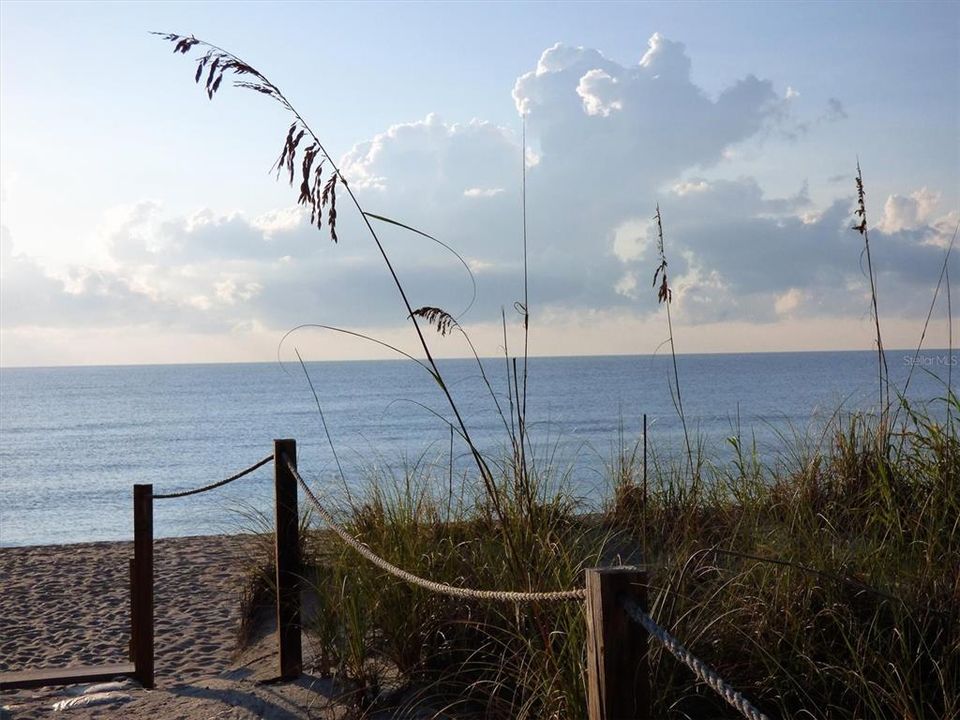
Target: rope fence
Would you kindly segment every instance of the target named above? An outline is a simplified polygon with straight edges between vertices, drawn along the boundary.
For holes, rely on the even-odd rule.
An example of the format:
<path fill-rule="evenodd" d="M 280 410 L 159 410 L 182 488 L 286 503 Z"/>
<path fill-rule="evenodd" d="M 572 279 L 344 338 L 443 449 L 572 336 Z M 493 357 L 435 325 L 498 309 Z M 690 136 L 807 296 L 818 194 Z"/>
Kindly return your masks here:
<path fill-rule="evenodd" d="M 687 666 L 695 675 L 700 680 L 718 694 L 729 704 L 750 720 L 771 720 L 768 716 L 758 710 L 739 692 L 733 688 L 711 667 L 695 656 L 667 631 L 661 627 L 636 603 L 627 599 L 623 604 L 629 616 L 643 627 L 650 635 L 656 639 L 676 658 Z"/>
<path fill-rule="evenodd" d="M 247 475 L 274 460 L 274 455 L 271 454 L 251 466 L 228 478 L 200 487 L 188 490 L 162 494 L 154 494 L 152 499 L 168 499 L 181 498 L 210 491 L 226 485 Z"/>
<path fill-rule="evenodd" d="M 335 520 L 331 513 L 322 505 L 299 473 L 296 467 L 287 456 L 283 455 L 282 460 L 293 475 L 315 509 L 321 517 L 342 540 L 374 565 L 394 576 L 412 584 L 428 590 L 453 597 L 521 603 L 538 601 L 545 602 L 580 600 L 585 598 L 585 590 L 581 589 L 563 591 L 541 592 L 531 592 L 480 590 L 458 587 L 421 578 L 392 564 L 374 553 L 370 548 L 355 538 Z"/>
<path fill-rule="evenodd" d="M 530 592 L 482 590 L 454 586 L 422 578 L 394 565 L 378 555 L 348 532 L 322 504 L 300 474 L 294 462 L 285 454 L 280 454 L 279 459 L 295 479 L 316 511 L 324 521 L 344 542 L 377 567 L 402 580 L 427 590 L 453 597 L 521 603 L 539 601 L 553 601 L 586 600 L 587 589 L 545 592 Z M 671 654 L 690 668 L 697 678 L 717 693 L 748 720 L 770 720 L 770 718 L 755 708 L 743 695 L 732 687 L 710 666 L 695 656 L 676 639 L 654 621 L 636 602 L 628 598 L 623 601 L 624 609 L 630 618 L 641 625 L 649 635 L 658 640 Z"/>

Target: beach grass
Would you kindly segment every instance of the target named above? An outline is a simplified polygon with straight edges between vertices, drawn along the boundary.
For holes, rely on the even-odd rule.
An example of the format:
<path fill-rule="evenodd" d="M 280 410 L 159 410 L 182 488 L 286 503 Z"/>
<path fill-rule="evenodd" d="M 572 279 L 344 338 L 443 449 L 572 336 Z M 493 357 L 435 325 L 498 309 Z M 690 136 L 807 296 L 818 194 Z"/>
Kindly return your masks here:
<path fill-rule="evenodd" d="M 448 478 L 417 462 L 394 474 L 370 473 L 365 490 L 340 503 L 339 516 L 350 532 L 387 560 L 417 575 L 463 587 L 539 591 L 582 587 L 584 567 L 641 562 L 650 569 L 650 614 L 770 716 L 785 718 L 945 718 L 960 715 L 960 466 L 957 427 L 905 403 L 905 419 L 894 433 L 876 418 L 861 414 L 837 415 L 821 437 L 810 440 L 783 437 L 780 451 L 762 459 L 747 438 L 730 436 L 726 461 L 697 460 L 701 473 L 692 481 L 687 457 L 663 458 L 653 449 L 645 498 L 637 448 L 625 443 L 609 464 L 611 493 L 602 512 L 592 512 L 571 492 L 563 466 L 529 456 L 526 484 L 504 471 L 497 477 L 501 517 L 494 512 L 483 492 L 450 494 Z M 308 545 L 309 585 L 317 604 L 307 626 L 325 671 L 349 684 L 357 708 L 440 708 L 464 718 L 585 718 L 585 627 L 582 602 L 515 604 L 445 597 L 410 585 L 363 561 L 349 548 L 330 539 Z M 653 642 L 651 660 L 655 718 L 719 718 L 730 714 L 722 699 L 697 683 L 689 671 Z M 955 394 L 944 401 L 950 419 L 960 410 Z"/>

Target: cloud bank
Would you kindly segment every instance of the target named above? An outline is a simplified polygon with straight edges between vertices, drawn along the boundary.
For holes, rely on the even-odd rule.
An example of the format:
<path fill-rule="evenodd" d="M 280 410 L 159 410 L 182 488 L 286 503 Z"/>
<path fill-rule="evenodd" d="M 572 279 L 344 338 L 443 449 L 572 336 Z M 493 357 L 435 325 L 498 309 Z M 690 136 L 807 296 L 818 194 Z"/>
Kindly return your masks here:
<path fill-rule="evenodd" d="M 853 182 L 824 207 L 815 207 L 803 180 L 788 197 L 769 197 L 752 177 L 713 179 L 736 144 L 802 128 L 811 135 L 821 122 L 843 122 L 846 114 L 841 100 L 830 97 L 825 114 L 814 119 L 793 118 L 790 101 L 800 93 L 749 74 L 712 97 L 691 80 L 691 61 L 683 45 L 655 33 L 638 63 L 624 66 L 591 49 L 554 44 L 513 86 L 513 99 L 525 122 L 529 148 L 521 149 L 517 132 L 478 120 L 450 124 L 435 116 L 392 126 L 342 157 L 342 169 L 368 211 L 392 217 L 438 237 L 458 250 L 475 275 L 478 298 L 463 322 L 491 323 L 522 295 L 521 166 L 526 166 L 531 301 L 534 319 L 597 312 L 648 318 L 658 311 L 651 280 L 656 250 L 652 214 L 660 202 L 678 323 L 777 323 L 799 318 L 857 318 L 866 315 L 868 282 L 860 266 L 861 237 L 850 230 Z M 97 267 L 76 267 L 56 276 L 17 248 L 13 231 L 3 228 L 0 296 L 4 329 L 150 327 L 162 331 L 218 334 L 257 328 L 283 330 L 303 322 L 386 328 L 402 324 L 406 317 L 387 272 L 354 211 L 341 198 L 338 246 L 311 227 L 300 207 L 281 208 L 258 217 L 204 209 L 186 217 L 171 217 L 156 200 L 116 209 L 99 236 L 109 260 Z M 874 208 L 871 230 L 884 314 L 906 318 L 923 316 L 956 216 L 945 213 L 936 190 L 908 188 Z M 471 297 L 471 282 L 458 260 L 436 245 L 397 227 L 377 227 L 415 306 L 436 305 L 457 313 Z"/>

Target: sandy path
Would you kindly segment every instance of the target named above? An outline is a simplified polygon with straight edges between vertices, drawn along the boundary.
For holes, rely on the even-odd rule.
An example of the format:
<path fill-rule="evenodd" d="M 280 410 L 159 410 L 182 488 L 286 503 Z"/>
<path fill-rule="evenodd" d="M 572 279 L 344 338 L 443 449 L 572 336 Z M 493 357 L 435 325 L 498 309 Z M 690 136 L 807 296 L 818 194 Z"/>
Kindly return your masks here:
<path fill-rule="evenodd" d="M 35 667 L 126 661 L 129 632 L 129 560 L 132 556 L 132 543 L 96 543 L 72 545 L 0 549 L 0 671 Z M 225 668 L 234 649 L 244 562 L 251 540 L 242 536 L 216 536 L 157 540 L 155 547 L 156 674 L 160 679 L 166 676 L 187 677 Z"/>
<path fill-rule="evenodd" d="M 236 643 L 242 582 L 252 549 L 250 536 L 214 536 L 157 540 L 155 549 L 156 691 L 126 690 L 127 703 L 54 712 L 51 705 L 79 688 L 53 688 L 2 692 L 3 717 L 150 718 L 332 718 L 342 713 L 329 707 L 330 683 L 309 674 L 296 683 L 272 685 L 261 682 L 276 674 L 275 642 L 269 634 L 239 656 Z M 133 543 L 94 543 L 75 545 L 0 549 L 0 671 L 126 661 L 129 633 L 128 565 Z"/>

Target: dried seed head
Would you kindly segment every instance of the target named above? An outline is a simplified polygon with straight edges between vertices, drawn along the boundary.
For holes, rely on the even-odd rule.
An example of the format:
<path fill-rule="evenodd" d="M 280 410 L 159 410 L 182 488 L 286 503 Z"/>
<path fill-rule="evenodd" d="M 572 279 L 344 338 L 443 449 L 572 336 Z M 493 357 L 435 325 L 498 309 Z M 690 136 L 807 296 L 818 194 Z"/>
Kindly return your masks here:
<path fill-rule="evenodd" d="M 331 240 L 336 243 L 338 242 L 338 237 L 336 233 L 336 221 L 337 217 L 336 204 L 336 185 L 339 175 L 338 171 L 334 171 L 324 186 L 321 196 L 321 207 L 328 208 L 327 219 L 330 232 Z"/>
<path fill-rule="evenodd" d="M 862 177 L 862 172 L 858 160 L 857 165 L 857 175 L 855 179 L 858 200 L 855 214 L 860 218 L 860 222 L 852 226 L 853 230 L 859 232 L 862 236 L 866 234 L 867 228 L 867 224 L 865 204 L 865 194 L 864 185 Z"/>
<path fill-rule="evenodd" d="M 658 204 L 654 218 L 657 223 L 658 232 L 657 247 L 660 258 L 660 263 L 655 269 L 652 286 L 657 287 L 658 277 L 660 281 L 657 295 L 658 299 L 658 304 L 666 302 L 669 303 L 672 299 L 672 290 L 669 285 L 668 281 L 667 268 L 668 264 L 665 255 L 661 212 Z"/>
<path fill-rule="evenodd" d="M 311 207 L 311 223 L 322 229 L 322 210 L 326 209 L 331 240 L 338 242 L 336 230 L 336 186 L 338 182 L 346 186 L 346 180 L 335 170 L 324 184 L 323 179 L 324 162 L 329 159 L 316 137 L 297 119 L 291 125 L 284 140 L 280 156 L 270 170 L 276 169 L 277 179 L 284 170 L 293 186 L 298 158 L 301 169 L 298 203 Z M 215 46 L 197 39 L 170 33 L 153 33 L 174 44 L 174 52 L 186 54 L 199 45 L 206 49 L 206 53 L 198 58 L 194 78 L 197 85 L 206 74 L 204 89 L 211 100 L 221 87 L 224 75 L 228 73 L 243 79 L 234 79 L 233 85 L 269 96 L 289 111 L 295 111 L 276 86 L 257 70 L 237 57 Z M 309 132 L 314 142 L 300 152 L 299 145 Z"/>
<path fill-rule="evenodd" d="M 424 306 L 415 310 L 411 313 L 411 317 L 420 317 L 425 320 L 439 332 L 441 336 L 445 336 L 455 328 L 459 326 L 455 318 L 445 311 L 440 308 L 428 306 Z"/>

